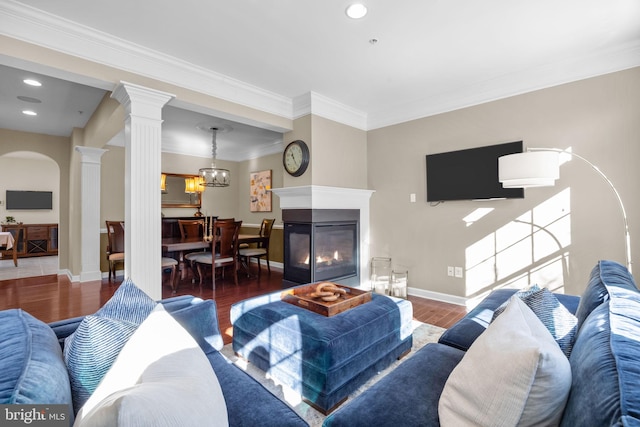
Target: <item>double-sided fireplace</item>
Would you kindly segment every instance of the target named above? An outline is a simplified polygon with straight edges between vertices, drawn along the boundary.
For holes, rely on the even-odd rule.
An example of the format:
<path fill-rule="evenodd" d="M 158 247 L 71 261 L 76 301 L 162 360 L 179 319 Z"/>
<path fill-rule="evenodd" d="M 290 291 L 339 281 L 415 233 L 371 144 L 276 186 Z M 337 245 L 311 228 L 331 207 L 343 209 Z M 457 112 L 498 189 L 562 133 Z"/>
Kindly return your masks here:
<path fill-rule="evenodd" d="M 284 266 L 283 287 L 290 287 L 295 285 L 323 281 L 337 281 L 343 284 L 359 285 L 359 209 L 284 209 L 283 213 L 284 231 Z"/>

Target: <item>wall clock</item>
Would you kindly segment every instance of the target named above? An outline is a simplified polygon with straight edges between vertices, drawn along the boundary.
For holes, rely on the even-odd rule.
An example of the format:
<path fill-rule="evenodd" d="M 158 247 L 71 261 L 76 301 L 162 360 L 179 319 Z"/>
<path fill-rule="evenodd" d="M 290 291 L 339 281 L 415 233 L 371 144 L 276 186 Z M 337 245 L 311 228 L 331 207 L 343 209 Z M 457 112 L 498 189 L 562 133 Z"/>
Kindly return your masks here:
<path fill-rule="evenodd" d="M 283 153 L 283 165 L 285 169 L 290 175 L 295 177 L 300 176 L 305 172 L 309 164 L 310 155 L 308 147 L 302 140 L 295 140 L 287 145 Z"/>

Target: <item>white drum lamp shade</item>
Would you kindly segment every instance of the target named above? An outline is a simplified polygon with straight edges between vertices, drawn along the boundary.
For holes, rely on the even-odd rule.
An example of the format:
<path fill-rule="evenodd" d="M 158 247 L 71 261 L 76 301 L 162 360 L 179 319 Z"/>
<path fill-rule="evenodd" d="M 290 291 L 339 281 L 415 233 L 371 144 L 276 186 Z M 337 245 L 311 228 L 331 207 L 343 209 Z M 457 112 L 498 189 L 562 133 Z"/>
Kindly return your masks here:
<path fill-rule="evenodd" d="M 504 188 L 519 188 L 549 186 L 553 186 L 559 177 L 559 155 L 566 151 L 556 148 L 530 148 L 526 152 L 507 155 L 498 158 L 498 177 Z M 596 166 L 584 157 L 572 152 L 571 156 L 579 159 L 588 165 L 603 178 L 614 193 L 617 199 L 624 223 L 624 235 L 627 267 L 630 273 L 632 272 L 631 251 L 630 236 L 626 211 L 619 193 L 609 178 Z"/>
<path fill-rule="evenodd" d="M 530 187 L 553 186 L 559 177 L 559 152 L 530 152 L 517 153 L 499 157 L 498 162 L 498 170 L 499 180 L 502 184 L 504 188 L 525 188 Z"/>

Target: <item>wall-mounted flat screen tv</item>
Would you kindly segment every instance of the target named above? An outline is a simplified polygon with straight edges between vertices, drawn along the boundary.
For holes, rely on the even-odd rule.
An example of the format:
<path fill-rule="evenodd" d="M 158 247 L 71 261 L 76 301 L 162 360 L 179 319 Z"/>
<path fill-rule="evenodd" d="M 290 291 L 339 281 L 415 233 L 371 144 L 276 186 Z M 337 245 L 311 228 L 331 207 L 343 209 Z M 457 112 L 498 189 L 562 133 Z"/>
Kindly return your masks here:
<path fill-rule="evenodd" d="M 426 155 L 426 168 L 427 202 L 435 202 L 457 200 L 499 199 L 510 198 L 524 198 L 524 190 L 520 188 L 504 189 L 498 179 L 498 158 L 504 155 L 522 152 L 524 147 L 522 141 Z"/>
<path fill-rule="evenodd" d="M 6 190 L 6 210 L 52 210 L 52 191 L 28 191 Z"/>

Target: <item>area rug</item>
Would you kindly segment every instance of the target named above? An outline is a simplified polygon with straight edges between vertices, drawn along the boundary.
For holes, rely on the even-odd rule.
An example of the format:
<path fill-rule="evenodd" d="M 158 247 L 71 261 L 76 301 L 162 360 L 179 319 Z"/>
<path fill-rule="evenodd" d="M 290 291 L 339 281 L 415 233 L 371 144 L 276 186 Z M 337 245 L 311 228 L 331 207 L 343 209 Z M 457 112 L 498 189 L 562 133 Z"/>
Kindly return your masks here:
<path fill-rule="evenodd" d="M 325 416 L 304 402 L 299 394 L 287 387 L 278 383 L 266 373 L 234 354 L 231 344 L 227 344 L 222 350 L 222 353 L 237 366 L 246 372 L 259 382 L 273 394 L 291 407 L 312 427 L 321 426 Z M 345 404 L 370 387 L 414 354 L 419 349 L 428 343 L 436 342 L 445 329 L 420 322 L 413 320 L 413 345 L 410 353 L 399 361 L 396 361 L 386 369 L 380 372 L 372 378 L 349 397 Z"/>

